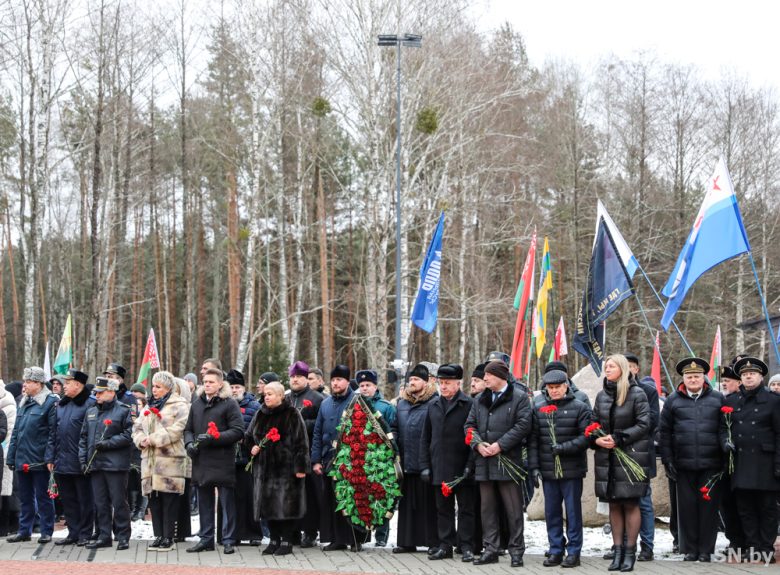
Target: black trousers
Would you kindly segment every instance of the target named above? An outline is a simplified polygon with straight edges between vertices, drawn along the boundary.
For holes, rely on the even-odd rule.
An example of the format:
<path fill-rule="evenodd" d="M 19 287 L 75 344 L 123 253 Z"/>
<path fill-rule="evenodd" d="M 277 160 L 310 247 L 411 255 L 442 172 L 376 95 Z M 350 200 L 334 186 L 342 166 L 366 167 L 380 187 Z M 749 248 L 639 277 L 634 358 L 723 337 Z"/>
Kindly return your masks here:
<path fill-rule="evenodd" d="M 295 519 L 293 520 L 268 520 L 271 541 L 283 542 L 290 543 L 292 539 L 294 531 L 296 530 L 299 520 Z"/>
<path fill-rule="evenodd" d="M 120 541 L 129 540 L 131 533 L 130 513 L 127 498 L 127 471 L 95 471 L 90 472 L 90 477 L 95 506 L 96 520 L 99 540 L 111 540 L 112 524 L 116 539 Z"/>
<path fill-rule="evenodd" d="M 192 489 L 191 479 L 186 477 L 184 492 L 179 499 L 175 528 L 175 533 L 174 538 L 178 540 L 183 541 L 192 534 L 191 527 L 191 503 L 192 493 L 197 493 L 197 490 Z"/>
<path fill-rule="evenodd" d="M 343 545 L 353 545 L 358 541 L 362 542 L 365 538 L 364 534 L 355 532 L 349 520 L 343 515 L 341 511 L 336 511 L 337 502 L 334 490 L 334 480 L 330 477 L 324 477 L 323 482 L 324 486 L 323 493 L 323 509 L 328 511 L 321 513 L 320 534 L 320 541 Z"/>
<path fill-rule="evenodd" d="M 59 498 L 62 503 L 63 511 L 68 529 L 67 539 L 80 540 L 88 540 L 92 534 L 94 519 L 93 497 L 90 479 L 82 475 L 76 475 L 55 473 L 55 477 L 59 488 Z"/>
<path fill-rule="evenodd" d="M 479 482 L 481 502 L 481 516 L 485 551 L 497 552 L 501 549 L 500 524 L 500 515 L 502 507 L 506 514 L 509 528 L 509 534 L 508 549 L 511 554 L 523 554 L 525 550 L 524 535 L 524 507 L 523 486 L 515 484 L 512 480 L 505 481 L 483 481 Z"/>
<path fill-rule="evenodd" d="M 320 524 L 321 507 L 323 500 L 323 477 L 315 474 L 307 474 L 305 480 L 306 511 L 304 517 L 297 521 L 296 529 L 311 537 L 316 538 Z"/>
<path fill-rule="evenodd" d="M 718 471 L 714 470 L 688 471 L 679 469 L 676 485 L 676 493 L 678 516 L 679 544 L 681 554 L 714 554 L 717 535 L 719 502 L 723 493 L 723 486 L 721 482 L 716 483 L 709 492 L 711 500 L 704 500 L 703 495 L 700 490 Z"/>
<path fill-rule="evenodd" d="M 779 494 L 775 491 L 764 491 L 738 489 L 734 491 L 745 539 L 746 546 L 760 552 L 774 552 L 774 542 L 777 536 L 778 521 L 777 498 Z"/>
<path fill-rule="evenodd" d="M 211 486 L 198 486 L 198 493 L 200 528 L 200 541 L 207 545 L 213 545 L 215 533 L 216 493 L 218 491 L 221 506 L 223 525 L 222 544 L 235 544 L 237 527 L 236 515 L 235 492 L 234 487 L 209 485 Z"/>
<path fill-rule="evenodd" d="M 173 539 L 175 535 L 175 527 L 181 495 L 176 493 L 170 493 L 154 491 L 149 495 L 149 505 L 150 506 L 154 537 L 162 537 L 168 539 Z"/>
<path fill-rule="evenodd" d="M 742 527 L 738 509 L 736 497 L 730 486 L 730 478 L 724 477 L 723 483 L 724 489 L 720 502 L 720 512 L 723 522 L 725 535 L 729 542 L 729 546 L 733 549 L 743 549 L 746 547 L 744 533 Z"/>
<path fill-rule="evenodd" d="M 670 497 L 670 526 L 669 524 L 670 532 L 673 537 L 673 544 L 678 546 L 679 542 L 678 517 L 677 498 L 671 495 L 676 494 L 676 482 L 668 478 L 668 486 Z"/>
<path fill-rule="evenodd" d="M 236 482 L 235 491 L 236 523 L 235 542 L 258 540 L 262 540 L 262 533 L 260 525 L 255 519 L 254 513 L 253 490 L 253 480 L 251 472 L 245 471 L 244 465 L 236 466 Z M 217 515 L 217 542 L 222 543 L 224 530 L 222 509 L 220 499 L 219 506 L 219 511 Z"/>
<path fill-rule="evenodd" d="M 453 494 L 445 498 L 440 489 L 435 492 L 435 498 L 437 513 L 437 523 L 438 547 L 445 550 L 452 550 L 456 545 L 463 551 L 473 551 L 473 547 L 476 518 L 475 504 L 476 500 L 476 486 L 472 484 L 461 484 L 454 488 Z M 457 529 L 456 526 L 456 500 L 457 502 Z"/>

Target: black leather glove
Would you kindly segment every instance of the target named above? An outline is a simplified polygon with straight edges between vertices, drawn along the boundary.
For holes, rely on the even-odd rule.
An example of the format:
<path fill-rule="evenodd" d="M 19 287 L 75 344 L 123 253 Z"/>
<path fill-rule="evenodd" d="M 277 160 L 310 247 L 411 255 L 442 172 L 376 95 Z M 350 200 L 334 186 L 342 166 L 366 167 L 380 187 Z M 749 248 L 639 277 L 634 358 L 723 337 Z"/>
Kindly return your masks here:
<path fill-rule="evenodd" d="M 732 441 L 727 441 L 725 444 L 725 449 L 727 453 L 731 452 L 732 453 L 736 453 L 736 448 Z"/>
<path fill-rule="evenodd" d="M 539 488 L 540 485 L 542 480 L 542 474 L 540 470 L 539 469 L 535 469 L 531 471 L 531 474 L 532 478 L 535 488 Z"/>
<path fill-rule="evenodd" d="M 669 479 L 676 482 L 677 480 L 677 471 L 674 465 L 670 462 L 665 464 L 664 465 L 667 476 Z"/>
<path fill-rule="evenodd" d="M 551 445 L 551 450 L 553 455 L 561 455 L 563 452 L 563 446 L 560 444 L 555 443 Z"/>
<path fill-rule="evenodd" d="M 189 443 L 186 447 L 186 451 L 189 457 L 191 458 L 195 458 L 199 453 L 199 448 L 193 443 Z"/>
<path fill-rule="evenodd" d="M 472 472 L 471 468 L 467 466 L 464 470 L 462 476 L 463 480 L 467 480 L 468 479 L 472 476 Z"/>
<path fill-rule="evenodd" d="M 108 446 L 108 445 L 107 441 L 103 440 L 96 442 L 95 447 L 95 451 L 105 451 Z"/>
<path fill-rule="evenodd" d="M 423 469 L 420 475 L 421 480 L 425 483 L 430 483 L 431 479 L 431 473 L 430 469 Z"/>
<path fill-rule="evenodd" d="M 7 464 L 6 466 L 10 471 L 14 471 L 15 470 L 15 466 L 12 464 Z"/>
<path fill-rule="evenodd" d="M 214 439 L 211 435 L 207 433 L 202 433 L 204 434 L 200 434 L 196 437 L 196 441 L 201 445 L 205 445 L 204 446 L 210 443 Z"/>

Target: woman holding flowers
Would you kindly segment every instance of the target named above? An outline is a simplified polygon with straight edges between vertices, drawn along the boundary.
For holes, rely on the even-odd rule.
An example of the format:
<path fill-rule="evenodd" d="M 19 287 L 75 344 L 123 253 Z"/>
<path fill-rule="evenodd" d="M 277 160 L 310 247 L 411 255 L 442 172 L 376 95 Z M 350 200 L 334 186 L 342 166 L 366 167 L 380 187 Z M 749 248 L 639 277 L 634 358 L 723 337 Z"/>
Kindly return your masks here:
<path fill-rule="evenodd" d="M 272 554 L 276 556 L 286 555 L 292 553 L 292 538 L 298 522 L 306 513 L 305 477 L 310 468 L 309 445 L 306 427 L 300 413 L 285 396 L 281 383 L 271 382 L 264 387 L 264 404 L 254 417 L 246 433 L 245 442 L 250 449 L 251 461 L 248 466 L 253 472 L 254 511 L 256 520 L 267 519 L 270 532 L 270 544 L 262 551 L 264 555 Z"/>
<path fill-rule="evenodd" d="M 173 374 L 160 370 L 152 379 L 152 396 L 147 406 L 140 413 L 133 427 L 133 442 L 141 451 L 141 486 L 143 495 L 149 497 L 153 528 L 156 539 L 149 546 L 150 550 L 169 551 L 174 548 L 175 525 L 181 496 L 185 490 L 187 463 L 183 435 L 190 408 L 189 402 L 178 393 Z"/>
<path fill-rule="evenodd" d="M 612 571 L 632 571 L 636 560 L 636 544 L 641 522 L 639 499 L 646 491 L 649 473 L 649 435 L 650 417 L 647 396 L 637 384 L 629 381 L 629 369 L 627 359 L 622 355 L 612 355 L 605 360 L 603 390 L 598 393 L 594 406 L 594 426 L 589 427 L 591 441 L 595 451 L 595 493 L 600 499 L 609 503 L 613 542 L 614 558 L 608 569 Z M 624 534 L 627 544 L 623 546 Z"/>

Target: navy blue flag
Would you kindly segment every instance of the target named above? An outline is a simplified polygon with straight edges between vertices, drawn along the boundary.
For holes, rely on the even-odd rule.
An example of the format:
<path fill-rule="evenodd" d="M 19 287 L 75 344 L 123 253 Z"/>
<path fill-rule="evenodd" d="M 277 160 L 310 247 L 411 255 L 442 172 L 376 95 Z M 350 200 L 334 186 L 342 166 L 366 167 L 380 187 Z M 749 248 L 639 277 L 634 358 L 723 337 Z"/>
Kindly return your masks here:
<path fill-rule="evenodd" d="M 442 245 L 444 218 L 444 212 L 442 212 L 420 271 L 420 283 L 412 315 L 413 324 L 430 334 L 436 326 L 438 314 L 439 291 L 441 267 Z"/>
<path fill-rule="evenodd" d="M 588 275 L 588 280 L 584 291 L 572 345 L 575 350 L 587 358 L 597 375 L 601 375 L 601 368 L 604 357 L 604 322 L 623 301 L 634 294 L 634 286 L 616 247 L 614 240 L 603 218 L 599 218 Z"/>

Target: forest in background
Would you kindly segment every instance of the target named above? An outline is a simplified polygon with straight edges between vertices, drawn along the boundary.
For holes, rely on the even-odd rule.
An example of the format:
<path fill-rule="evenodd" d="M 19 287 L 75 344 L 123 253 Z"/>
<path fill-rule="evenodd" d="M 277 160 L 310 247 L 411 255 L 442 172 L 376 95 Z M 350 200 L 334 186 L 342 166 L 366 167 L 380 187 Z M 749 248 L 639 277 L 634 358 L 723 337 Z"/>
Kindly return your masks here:
<path fill-rule="evenodd" d="M 595 70 L 565 62 L 529 63 L 522 35 L 507 24 L 492 33 L 478 33 L 465 1 L 387 2 L 375 0 L 179 0 L 157 6 L 125 0 L 0 0 L 0 377 L 17 380 L 24 365 L 41 364 L 47 341 L 56 350 L 68 313 L 73 314 L 75 364 L 94 374 L 110 360 L 125 364 L 133 377 L 140 364 L 148 330 L 154 326 L 163 367 L 182 374 L 212 355 L 254 377 L 269 369 L 283 370 L 295 357 L 328 370 L 337 362 L 383 370 L 393 358 L 395 297 L 401 297 L 403 344 L 413 361 L 462 362 L 470 370 L 489 350 L 510 348 L 516 318 L 512 303 L 532 233 L 549 237 L 554 288 L 548 321 L 553 330 L 562 314 L 571 340 L 588 268 L 598 199 L 602 200 L 657 289 L 666 282 L 700 205 L 706 180 L 721 154 L 729 166 L 769 309 L 778 310 L 780 250 L 770 248 L 777 240 L 780 133 L 777 93 L 729 69 L 716 80 L 704 80 L 694 64 L 662 61 L 650 51 L 622 60 L 606 54 Z M 743 350 L 766 358 L 772 348 L 762 331 L 739 328 L 762 313 L 749 262 L 744 255 L 706 274 L 689 294 L 675 319 L 696 353 L 708 359 L 717 324 L 723 329 L 724 362 Z M 438 326 L 432 335 L 410 328 L 409 318 L 425 250 L 441 210 L 446 212 Z M 376 46 L 378 33 L 421 33 L 423 47 L 402 49 L 402 292 L 395 294 L 395 122 L 396 50 Z M 630 298 L 609 320 L 606 351 L 634 351 L 649 368 L 654 335 L 646 329 L 636 301 Z M 637 293 L 656 330 L 663 309 L 637 274 Z M 675 333 L 661 334 L 661 350 L 670 367 L 686 352 Z M 586 364 L 572 349 L 567 361 L 573 369 Z"/>

